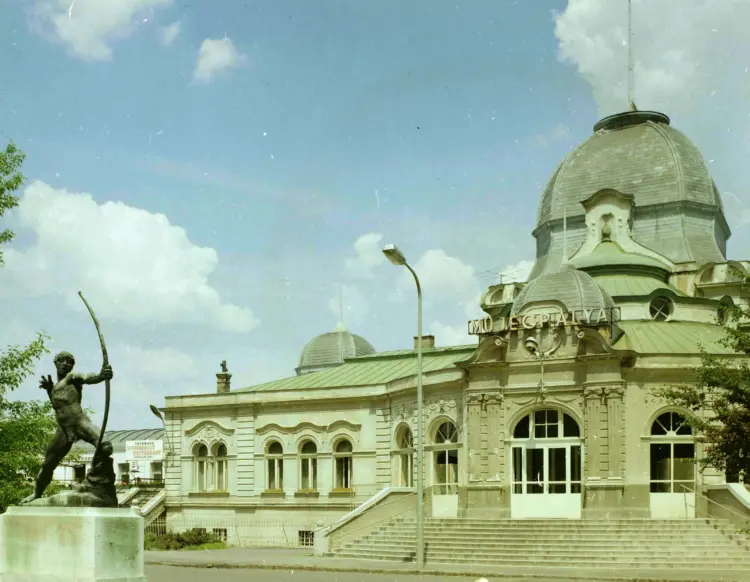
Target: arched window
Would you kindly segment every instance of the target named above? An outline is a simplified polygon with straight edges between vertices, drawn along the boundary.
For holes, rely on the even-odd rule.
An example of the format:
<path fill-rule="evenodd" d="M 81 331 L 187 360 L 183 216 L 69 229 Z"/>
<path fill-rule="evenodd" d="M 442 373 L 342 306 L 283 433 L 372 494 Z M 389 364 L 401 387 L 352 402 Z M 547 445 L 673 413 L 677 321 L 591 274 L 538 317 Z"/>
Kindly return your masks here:
<path fill-rule="evenodd" d="M 228 491 L 228 476 L 227 447 L 221 442 L 215 449 L 215 465 L 216 469 L 215 473 L 216 477 L 215 484 L 215 490 L 220 491 Z"/>
<path fill-rule="evenodd" d="M 283 491 L 283 449 L 281 443 L 274 441 L 268 444 L 266 454 L 267 476 L 267 490 L 272 491 Z"/>
<path fill-rule="evenodd" d="M 317 491 L 317 448 L 314 442 L 308 440 L 300 447 L 300 489 L 304 491 Z"/>
<path fill-rule="evenodd" d="M 582 485 L 582 456 L 580 438 L 581 433 L 579 424 L 572 416 L 558 409 L 547 408 L 534 411 L 520 419 L 513 428 L 512 463 L 513 494 L 580 494 Z"/>
<path fill-rule="evenodd" d="M 404 487 L 413 487 L 413 457 L 414 453 L 412 432 L 408 426 L 402 426 L 397 433 L 396 442 L 398 453 L 398 460 L 399 464 L 398 473 L 398 485 Z"/>
<path fill-rule="evenodd" d="M 438 427 L 435 437 L 435 444 L 433 445 L 434 461 L 435 482 L 436 494 L 440 495 L 457 494 L 458 478 L 458 447 L 454 445 L 458 444 L 458 434 L 455 423 L 448 421 L 443 423 Z"/>
<path fill-rule="evenodd" d="M 353 448 L 350 441 L 343 439 L 336 444 L 334 455 L 335 463 L 335 489 L 352 489 L 353 467 L 353 460 L 352 456 Z"/>
<path fill-rule="evenodd" d="M 199 492 L 207 491 L 210 481 L 210 474 L 209 455 L 207 446 L 203 444 L 200 444 L 195 451 L 195 490 Z"/>
<path fill-rule="evenodd" d="M 655 493 L 678 493 L 693 492 L 695 483 L 695 445 L 693 433 L 684 416 L 675 412 L 667 412 L 660 415 L 653 423 L 651 427 L 650 462 L 650 492 Z"/>

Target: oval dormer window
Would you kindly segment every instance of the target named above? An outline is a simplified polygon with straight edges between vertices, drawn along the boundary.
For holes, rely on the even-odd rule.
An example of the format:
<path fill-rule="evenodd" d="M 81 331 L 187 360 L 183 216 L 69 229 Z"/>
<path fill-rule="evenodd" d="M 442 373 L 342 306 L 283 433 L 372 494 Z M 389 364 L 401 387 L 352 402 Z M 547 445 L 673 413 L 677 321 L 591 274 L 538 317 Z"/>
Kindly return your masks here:
<path fill-rule="evenodd" d="M 672 314 L 673 310 L 673 303 L 668 297 L 656 297 L 649 303 L 649 311 L 651 318 L 655 321 L 667 321 Z"/>

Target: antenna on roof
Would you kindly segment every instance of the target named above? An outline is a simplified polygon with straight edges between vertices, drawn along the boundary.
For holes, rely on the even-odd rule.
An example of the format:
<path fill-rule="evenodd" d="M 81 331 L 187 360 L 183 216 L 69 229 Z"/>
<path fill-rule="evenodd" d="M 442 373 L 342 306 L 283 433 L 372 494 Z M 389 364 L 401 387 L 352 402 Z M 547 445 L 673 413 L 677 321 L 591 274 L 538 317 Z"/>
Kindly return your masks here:
<path fill-rule="evenodd" d="M 567 264 L 568 260 L 567 245 L 567 209 L 563 207 L 563 245 L 562 249 L 563 255 L 561 263 L 563 265 Z"/>
<path fill-rule="evenodd" d="M 627 43 L 628 47 L 628 111 L 637 111 L 634 101 L 634 70 L 633 63 L 632 40 L 632 0 L 628 0 L 628 39 Z"/>

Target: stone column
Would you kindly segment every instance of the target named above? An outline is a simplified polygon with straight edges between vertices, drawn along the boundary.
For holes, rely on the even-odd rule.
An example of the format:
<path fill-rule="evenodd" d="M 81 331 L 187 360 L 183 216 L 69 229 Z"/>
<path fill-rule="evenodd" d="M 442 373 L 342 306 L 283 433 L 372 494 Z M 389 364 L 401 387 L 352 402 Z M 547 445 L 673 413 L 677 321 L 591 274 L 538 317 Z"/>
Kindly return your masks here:
<path fill-rule="evenodd" d="M 489 452 L 488 461 L 488 481 L 500 481 L 502 468 L 504 461 L 504 453 L 505 449 L 503 423 L 503 395 L 499 393 L 485 394 L 485 399 L 487 414 L 487 423 L 488 445 Z"/>
<path fill-rule="evenodd" d="M 621 478 L 623 474 L 622 465 L 622 451 L 623 435 L 622 410 L 624 390 L 622 386 L 606 387 L 604 390 L 607 400 L 608 448 L 608 476 L 611 478 Z"/>
<path fill-rule="evenodd" d="M 601 454 L 602 446 L 600 430 L 600 414 L 601 402 L 604 393 L 602 387 L 587 387 L 584 389 L 585 407 L 585 423 L 584 434 L 585 436 L 586 478 L 601 478 Z"/>
<path fill-rule="evenodd" d="M 482 403 L 484 398 L 482 394 L 467 394 L 467 400 L 468 432 L 468 464 L 469 482 L 481 480 L 481 421 Z"/>

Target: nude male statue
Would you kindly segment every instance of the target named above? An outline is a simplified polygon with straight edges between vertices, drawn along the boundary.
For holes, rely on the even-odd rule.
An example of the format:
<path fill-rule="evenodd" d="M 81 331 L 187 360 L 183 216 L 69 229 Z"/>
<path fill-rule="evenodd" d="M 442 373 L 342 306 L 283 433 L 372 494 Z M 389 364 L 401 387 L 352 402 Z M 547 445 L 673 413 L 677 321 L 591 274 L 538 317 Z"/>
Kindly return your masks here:
<path fill-rule="evenodd" d="M 46 390 L 53 407 L 58 424 L 57 431 L 48 446 L 42 467 L 36 478 L 35 491 L 20 503 L 25 504 L 41 497 L 52 479 L 55 469 L 77 441 L 82 440 L 96 447 L 98 443 L 100 429 L 94 425 L 84 412 L 81 406 L 83 384 L 97 384 L 113 377 L 111 366 L 104 366 L 100 373 L 80 374 L 72 371 L 76 361 L 70 352 L 60 352 L 53 358 L 57 373 L 57 383 L 53 383 L 51 376 L 41 377 L 40 388 Z"/>

